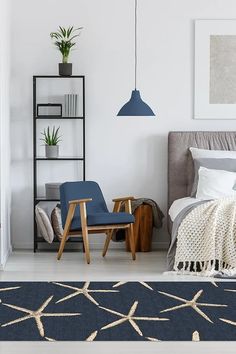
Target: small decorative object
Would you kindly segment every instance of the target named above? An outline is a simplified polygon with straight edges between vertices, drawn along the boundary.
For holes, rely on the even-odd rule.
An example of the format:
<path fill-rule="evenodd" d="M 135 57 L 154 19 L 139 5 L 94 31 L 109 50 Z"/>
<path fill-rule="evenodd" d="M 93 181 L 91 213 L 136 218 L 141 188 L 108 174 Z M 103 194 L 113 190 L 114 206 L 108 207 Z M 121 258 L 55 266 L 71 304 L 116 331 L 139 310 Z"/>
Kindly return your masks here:
<path fill-rule="evenodd" d="M 50 132 L 50 128 L 48 125 L 47 131 L 45 128 L 43 133 L 41 133 L 43 136 L 44 137 L 40 140 L 44 141 L 45 145 L 45 153 L 47 158 L 57 158 L 59 154 L 59 146 L 58 144 L 61 140 L 59 135 L 58 137 L 58 133 L 60 128 L 59 126 L 56 130 L 54 125 L 52 132 Z"/>
<path fill-rule="evenodd" d="M 132 92 L 130 100 L 121 108 L 117 115 L 118 116 L 155 116 L 155 115 L 151 108 L 141 99 L 140 92 L 136 87 L 137 87 L 137 0 L 135 0 L 135 30 L 134 28 L 135 36 L 135 56 L 134 54 L 135 66 L 134 74 L 135 80 L 135 88 Z"/>
<path fill-rule="evenodd" d="M 65 97 L 65 117 L 74 117 L 78 116 L 78 95 L 76 94 L 66 94 Z"/>
<path fill-rule="evenodd" d="M 59 63 L 59 75 L 62 76 L 71 76 L 72 74 L 72 63 L 68 63 L 68 60 L 71 49 L 75 46 L 76 42 L 73 40 L 81 34 L 79 33 L 82 29 L 82 27 L 76 28 L 72 26 L 66 29 L 66 28 L 59 26 L 59 28 L 57 32 L 53 32 L 50 34 L 50 38 L 54 40 L 54 44 L 62 54 L 62 63 Z"/>
<path fill-rule="evenodd" d="M 60 200 L 60 187 L 61 183 L 46 183 L 45 186 L 46 195 L 46 199 L 49 199 Z"/>
<path fill-rule="evenodd" d="M 235 56 L 236 46 L 236 20 L 195 20 L 195 92 L 194 119 L 236 119 L 236 60 Z"/>
<path fill-rule="evenodd" d="M 37 104 L 37 117 L 49 116 L 62 117 L 62 104 L 46 103 L 48 104 Z"/>

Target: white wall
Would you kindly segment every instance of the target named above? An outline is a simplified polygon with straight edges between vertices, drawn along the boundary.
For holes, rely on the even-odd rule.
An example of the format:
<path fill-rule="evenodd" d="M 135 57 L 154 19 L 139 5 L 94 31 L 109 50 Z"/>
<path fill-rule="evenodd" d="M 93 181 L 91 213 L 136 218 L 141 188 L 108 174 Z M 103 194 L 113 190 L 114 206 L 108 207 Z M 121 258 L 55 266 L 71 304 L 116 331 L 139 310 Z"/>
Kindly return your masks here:
<path fill-rule="evenodd" d="M 9 100 L 10 62 L 9 64 L 10 56 L 9 46 L 10 40 L 9 4 L 9 1 L 5 0 L 0 0 L 0 31 L 1 35 L 0 46 L 0 169 L 1 173 L 0 188 L 1 195 L 0 210 L 1 215 L 0 220 L 1 225 L 0 232 L 0 268 L 4 267 L 11 248 L 10 235 L 10 205 L 11 201 L 10 182 L 10 155 L 9 132 L 10 115 L 9 112 Z"/>
<path fill-rule="evenodd" d="M 60 56 L 51 45 L 49 33 L 60 25 L 79 25 L 84 27 L 79 43 L 78 50 L 73 53 L 74 73 L 85 74 L 87 81 L 86 97 L 87 101 L 87 178 L 99 181 L 107 200 L 120 195 L 130 195 L 150 197 L 157 201 L 166 212 L 167 196 L 167 133 L 172 130 L 235 130 L 235 121 L 193 121 L 193 76 L 194 54 L 194 19 L 208 19 L 231 18 L 236 9 L 236 0 L 139 0 L 139 62 L 138 85 L 144 98 L 157 114 L 157 118 L 117 118 L 116 113 L 129 97 L 133 86 L 133 0 L 119 0 L 43 0 L 39 1 L 25 0 L 12 0 L 12 94 L 11 98 L 12 108 L 11 134 L 12 150 L 12 185 L 13 199 L 12 226 L 13 246 L 18 247 L 31 247 L 33 235 L 32 222 L 32 74 L 57 74 L 57 66 Z M 163 229 L 157 238 L 162 244 L 168 241 L 167 233 Z"/>

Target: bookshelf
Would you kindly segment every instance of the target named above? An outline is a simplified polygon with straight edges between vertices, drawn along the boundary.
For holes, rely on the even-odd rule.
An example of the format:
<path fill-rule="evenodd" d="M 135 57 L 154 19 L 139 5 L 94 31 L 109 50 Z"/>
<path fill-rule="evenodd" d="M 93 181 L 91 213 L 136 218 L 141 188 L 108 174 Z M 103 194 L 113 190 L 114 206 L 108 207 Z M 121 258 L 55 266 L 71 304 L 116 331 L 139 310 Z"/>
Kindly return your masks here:
<path fill-rule="evenodd" d="M 52 169 L 54 164 L 65 164 L 61 168 L 66 169 L 65 165 L 67 162 L 81 164 L 77 167 L 81 170 L 81 177 L 77 179 L 85 180 L 86 164 L 85 145 L 85 76 L 67 76 L 69 77 L 50 75 L 52 76 L 42 75 L 38 76 L 33 76 L 33 214 L 34 236 L 34 252 L 36 252 L 40 243 L 46 242 L 43 238 L 38 236 L 38 230 L 35 218 L 35 206 L 40 202 L 60 202 L 56 199 L 47 199 L 46 196 L 39 192 L 39 171 L 42 176 L 44 170 L 49 171 Z M 39 148 L 39 122 L 44 122 L 45 126 L 50 123 L 57 124 L 61 122 L 69 122 L 74 125 L 76 121 L 80 121 L 82 124 L 80 127 L 82 130 L 82 151 L 79 156 L 60 156 L 57 158 L 47 158 L 38 152 Z M 68 88 L 74 92 L 76 86 L 75 83 L 76 79 L 79 84 L 80 90 L 79 96 L 80 100 L 78 103 L 80 109 L 76 116 L 65 116 L 63 106 L 62 115 L 37 115 L 37 104 L 48 104 L 52 106 L 56 103 L 64 105 L 63 97 L 68 93 Z M 52 82 L 54 83 L 54 87 L 57 88 L 57 79 L 62 84 L 60 94 L 53 96 L 53 87 Z M 38 88 L 40 82 L 41 91 L 45 93 L 44 97 L 40 97 L 39 89 Z M 76 238 L 69 242 L 81 242 L 81 238 Z M 66 84 L 65 92 L 63 94 L 63 84 Z M 78 133 L 75 129 L 73 126 L 73 132 Z M 58 240 L 54 238 L 54 242 L 58 242 Z M 48 102 L 55 100 L 58 102 Z M 50 96 L 49 93 L 50 88 L 51 89 Z M 65 181 L 62 179 L 61 183 Z"/>

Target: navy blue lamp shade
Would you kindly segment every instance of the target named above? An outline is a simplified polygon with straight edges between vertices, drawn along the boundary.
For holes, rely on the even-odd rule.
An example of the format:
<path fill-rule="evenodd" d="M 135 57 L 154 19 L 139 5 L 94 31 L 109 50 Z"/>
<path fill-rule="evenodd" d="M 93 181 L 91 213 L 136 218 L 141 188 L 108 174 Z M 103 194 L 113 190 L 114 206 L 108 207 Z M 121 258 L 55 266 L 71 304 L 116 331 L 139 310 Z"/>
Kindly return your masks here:
<path fill-rule="evenodd" d="M 155 116 L 154 112 L 152 110 L 142 99 L 140 95 L 140 91 L 135 89 L 132 92 L 130 100 L 121 108 L 117 115 L 118 116 Z"/>
<path fill-rule="evenodd" d="M 155 116 L 154 112 L 152 110 L 142 99 L 140 95 L 140 91 L 136 89 L 137 85 L 137 1 L 139 0 L 135 0 L 135 22 L 134 20 L 135 27 L 134 31 L 135 35 L 135 53 L 134 57 L 135 65 L 134 71 L 135 83 L 135 88 L 132 92 L 130 100 L 121 108 L 117 115 L 118 116 Z"/>

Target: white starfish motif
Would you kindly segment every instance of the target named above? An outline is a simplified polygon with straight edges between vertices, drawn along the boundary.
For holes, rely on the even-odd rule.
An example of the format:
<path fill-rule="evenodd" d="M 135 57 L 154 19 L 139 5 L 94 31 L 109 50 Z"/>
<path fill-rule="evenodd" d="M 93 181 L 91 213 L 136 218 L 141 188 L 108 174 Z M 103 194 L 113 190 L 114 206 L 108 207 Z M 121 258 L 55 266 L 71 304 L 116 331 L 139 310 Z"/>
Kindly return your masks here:
<path fill-rule="evenodd" d="M 141 281 L 137 282 L 139 283 L 150 290 L 152 290 L 154 289 L 150 287 L 152 286 L 149 286 L 146 282 L 142 282 Z M 115 288 L 123 285 L 129 282 L 120 282 L 116 283 L 114 286 L 113 284 L 113 288 Z"/>
<path fill-rule="evenodd" d="M 22 287 L 18 286 L 16 287 L 2 288 L 0 288 L 0 292 L 9 291 L 11 290 L 15 290 L 20 288 Z"/>
<path fill-rule="evenodd" d="M 218 288 L 219 286 L 217 285 L 219 284 L 214 281 L 211 281 L 212 285 Z"/>
<path fill-rule="evenodd" d="M 98 306 L 102 309 L 119 317 L 121 317 L 120 319 L 109 324 L 101 328 L 101 330 L 103 330 L 117 326 L 127 321 L 128 321 L 137 333 L 141 336 L 143 336 L 143 334 L 139 327 L 136 323 L 135 321 L 166 321 L 170 320 L 166 318 L 152 317 L 144 317 L 134 316 L 134 314 L 136 310 L 138 305 L 138 301 L 135 301 L 131 307 L 127 315 L 115 311 L 104 307 Z"/>
<path fill-rule="evenodd" d="M 224 291 L 231 292 L 235 292 L 236 294 L 236 290 L 234 289 L 224 289 Z"/>
<path fill-rule="evenodd" d="M 91 342 L 95 340 L 94 339 L 97 337 L 98 331 L 95 331 L 92 333 L 91 334 L 86 340 L 87 342 Z"/>
<path fill-rule="evenodd" d="M 52 338 L 48 337 L 44 337 L 47 341 L 52 342 L 56 342 L 56 340 Z"/>
<path fill-rule="evenodd" d="M 61 299 L 56 302 L 57 303 L 59 303 L 70 299 L 74 297 L 79 295 L 83 295 L 89 300 L 93 303 L 98 306 L 100 304 L 89 294 L 92 293 L 109 293 L 120 292 L 117 290 L 97 290 L 89 289 L 90 282 L 86 282 L 82 288 L 80 288 L 64 284 L 55 282 L 53 283 L 62 287 L 70 289 L 75 291 L 72 294 L 68 295 Z"/>
<path fill-rule="evenodd" d="M 196 332 L 193 332 L 192 337 L 192 341 L 195 342 L 199 342 L 200 340 L 200 336 L 198 331 L 194 331 Z"/>
<path fill-rule="evenodd" d="M 2 292 L 14 290 L 21 288 L 22 287 L 18 286 L 16 287 L 2 288 L 0 288 L 0 292 Z M 0 304 L 2 302 L 1 298 L 0 300 Z"/>
<path fill-rule="evenodd" d="M 74 316 L 78 316 L 81 314 L 79 313 L 45 313 L 43 312 L 45 308 L 46 308 L 53 298 L 53 296 L 51 296 L 36 310 L 31 310 L 21 307 L 5 303 L 1 304 L 3 305 L 27 314 L 26 316 L 21 317 L 17 319 L 1 325 L 1 327 L 4 327 L 16 324 L 24 321 L 30 319 L 34 319 L 35 321 L 40 334 L 43 338 L 45 333 L 43 324 L 41 320 L 42 317 L 59 317 Z"/>
<path fill-rule="evenodd" d="M 160 342 L 160 340 L 156 338 L 150 337 L 146 337 L 147 340 L 154 342 Z"/>
<path fill-rule="evenodd" d="M 174 311 L 183 308 L 190 307 L 205 319 L 211 323 L 213 323 L 211 319 L 201 310 L 200 311 L 199 306 L 206 307 L 227 307 L 227 305 L 216 304 L 204 303 L 198 303 L 197 301 L 203 292 L 203 290 L 201 290 L 197 292 L 191 300 L 189 300 L 170 294 L 164 292 L 158 291 L 159 293 L 179 301 L 183 302 L 183 304 L 182 305 L 178 305 L 171 308 L 170 308 L 160 311 L 160 313 L 166 313 L 164 312 Z"/>
<path fill-rule="evenodd" d="M 219 318 L 220 320 L 228 324 L 230 324 L 234 326 L 236 326 L 236 322 L 234 321 L 222 318 Z"/>

